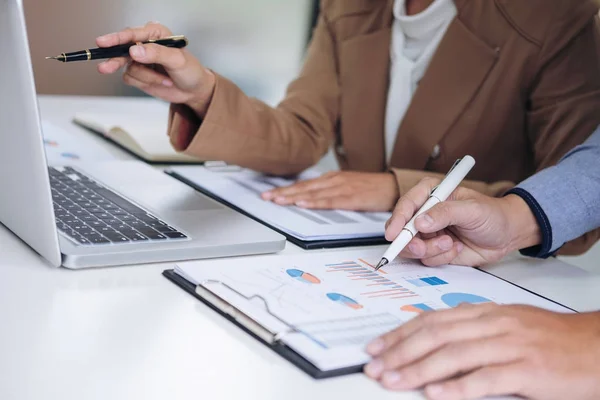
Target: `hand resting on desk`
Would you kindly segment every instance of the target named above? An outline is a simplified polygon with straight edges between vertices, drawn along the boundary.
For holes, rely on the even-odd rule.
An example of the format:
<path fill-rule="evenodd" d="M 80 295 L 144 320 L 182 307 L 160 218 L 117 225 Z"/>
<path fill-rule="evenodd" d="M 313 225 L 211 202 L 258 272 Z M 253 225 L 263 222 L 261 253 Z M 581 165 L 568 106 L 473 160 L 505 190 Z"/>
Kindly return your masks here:
<path fill-rule="evenodd" d="M 269 200 L 281 205 L 295 205 L 303 208 L 316 209 L 342 209 L 356 211 L 387 212 L 392 209 L 399 196 L 397 183 L 393 173 L 368 173 L 360 172 L 341 171 L 337 172 L 331 172 L 317 178 L 303 181 L 287 187 L 278 188 L 262 194 L 263 200 Z"/>
<path fill-rule="evenodd" d="M 536 400 L 600 399 L 600 313 L 578 314 L 561 314 L 524 306 L 502 306 L 487 304 L 461 306 L 454 309 L 423 314 L 370 344 L 366 350 L 375 358 L 365 369 L 365 373 L 373 379 L 379 380 L 384 387 L 395 390 L 411 390 L 424 387 L 427 398 L 437 400 L 477 399 L 488 396 L 517 395 Z"/>

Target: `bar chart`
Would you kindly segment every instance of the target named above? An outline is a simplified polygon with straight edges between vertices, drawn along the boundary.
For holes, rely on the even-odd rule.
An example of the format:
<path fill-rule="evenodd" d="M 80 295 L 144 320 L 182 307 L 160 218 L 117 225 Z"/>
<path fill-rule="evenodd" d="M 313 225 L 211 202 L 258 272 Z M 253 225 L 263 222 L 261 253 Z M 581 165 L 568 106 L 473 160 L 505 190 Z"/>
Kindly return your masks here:
<path fill-rule="evenodd" d="M 353 261 L 348 261 L 340 263 L 326 265 L 326 272 L 345 275 L 348 279 L 355 282 L 364 283 L 365 292 L 359 294 L 368 298 L 403 299 L 413 297 L 418 297 L 419 295 L 402 285 L 386 277 L 385 272 L 381 271 L 375 272 L 373 266 L 363 260 L 359 260 L 359 262 Z"/>
<path fill-rule="evenodd" d="M 411 279 L 407 279 L 407 282 L 417 287 L 436 286 L 445 285 L 449 284 L 447 282 L 437 277 L 422 277 L 424 278 Z"/>

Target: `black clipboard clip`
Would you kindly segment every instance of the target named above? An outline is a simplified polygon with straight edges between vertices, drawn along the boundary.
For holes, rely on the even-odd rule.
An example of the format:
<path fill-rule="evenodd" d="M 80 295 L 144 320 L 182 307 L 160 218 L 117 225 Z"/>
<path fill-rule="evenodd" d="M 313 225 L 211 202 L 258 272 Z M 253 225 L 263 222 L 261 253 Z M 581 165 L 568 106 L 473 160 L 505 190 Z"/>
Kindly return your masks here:
<path fill-rule="evenodd" d="M 238 323 L 258 337 L 270 345 L 278 344 L 286 336 L 293 333 L 303 333 L 298 328 L 282 319 L 273 312 L 272 312 L 266 299 L 260 295 L 253 295 L 249 296 L 245 295 L 229 285 L 221 281 L 208 279 L 199 283 L 196 287 L 195 291 L 197 295 L 201 297 L 225 314 L 232 318 Z M 268 314 L 288 328 L 280 332 L 274 332 L 264 326 L 235 306 L 206 287 L 210 285 L 218 285 L 223 287 L 250 302 L 253 300 L 258 299 Z"/>

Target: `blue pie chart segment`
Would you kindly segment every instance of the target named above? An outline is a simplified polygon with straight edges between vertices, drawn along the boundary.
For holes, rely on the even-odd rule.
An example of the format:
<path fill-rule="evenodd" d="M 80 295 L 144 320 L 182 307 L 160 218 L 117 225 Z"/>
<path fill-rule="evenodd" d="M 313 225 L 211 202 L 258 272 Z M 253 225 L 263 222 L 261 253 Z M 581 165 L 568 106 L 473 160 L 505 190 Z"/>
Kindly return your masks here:
<path fill-rule="evenodd" d="M 441 299 L 444 303 L 450 307 L 454 308 L 460 305 L 465 303 L 470 304 L 482 304 L 492 302 L 488 299 L 480 296 L 466 293 L 449 293 L 443 295 Z"/>

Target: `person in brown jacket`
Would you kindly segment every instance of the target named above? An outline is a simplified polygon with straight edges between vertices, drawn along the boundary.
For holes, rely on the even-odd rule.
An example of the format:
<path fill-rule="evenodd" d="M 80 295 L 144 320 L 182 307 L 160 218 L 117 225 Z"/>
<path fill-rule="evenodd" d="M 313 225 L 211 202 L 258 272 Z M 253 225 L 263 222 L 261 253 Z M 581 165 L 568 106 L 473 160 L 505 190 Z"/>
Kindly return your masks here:
<path fill-rule="evenodd" d="M 335 208 L 376 211 L 391 210 L 400 196 L 426 176 L 439 176 L 447 172 L 457 158 L 469 153 L 479 162 L 463 185 L 496 197 L 534 173 L 555 163 L 570 149 L 584 141 L 600 123 L 600 27 L 597 0 L 321 0 L 319 18 L 300 76 L 290 84 L 284 99 L 275 109 L 246 95 L 230 81 L 201 65 L 187 50 L 172 49 L 150 44 L 133 46 L 130 51 L 131 59 L 111 59 L 99 65 L 100 73 L 113 73 L 126 65 L 125 82 L 172 104 L 168 131 L 174 148 L 202 159 L 217 159 L 274 175 L 292 175 L 314 165 L 333 146 L 342 171 L 262 195 L 268 200 L 311 208 Z M 169 36 L 172 32 L 155 22 L 145 26 L 99 37 L 96 44 L 103 47 Z M 600 235 L 597 230 L 578 240 L 576 247 L 563 247 L 563 253 L 577 253 L 590 247 Z"/>

